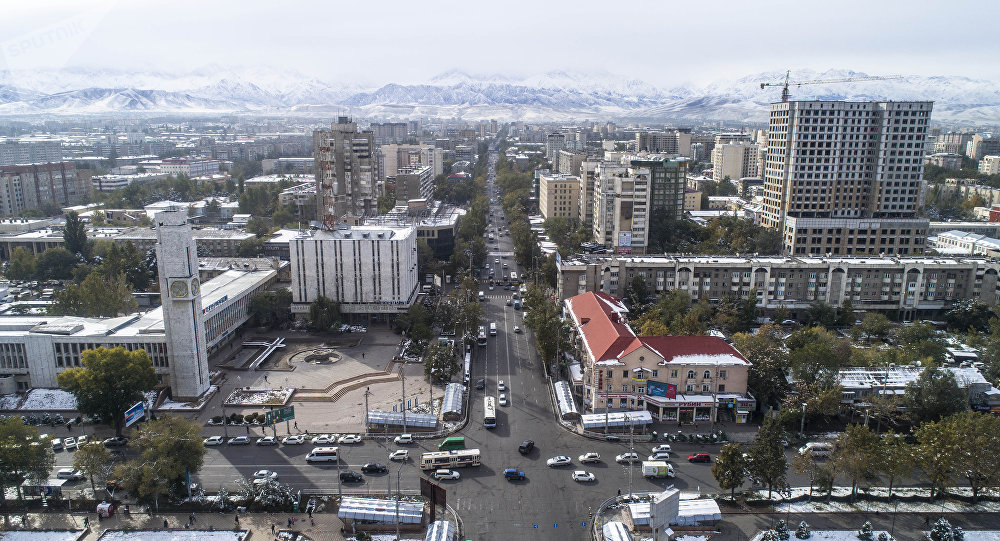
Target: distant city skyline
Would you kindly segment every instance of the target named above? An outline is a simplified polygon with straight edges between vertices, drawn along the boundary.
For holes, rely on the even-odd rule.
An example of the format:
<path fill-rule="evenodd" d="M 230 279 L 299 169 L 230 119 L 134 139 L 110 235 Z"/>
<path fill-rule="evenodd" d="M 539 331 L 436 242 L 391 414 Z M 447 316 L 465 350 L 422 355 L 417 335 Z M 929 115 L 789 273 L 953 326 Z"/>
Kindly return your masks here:
<path fill-rule="evenodd" d="M 972 40 L 967 15 L 975 11 L 977 20 L 994 20 L 1000 13 L 1000 5 L 959 0 L 950 3 L 848 0 L 807 7 L 802 2 L 786 1 L 699 3 L 647 2 L 617 10 L 615 5 L 590 1 L 470 3 L 456 1 L 423 3 L 386 1 L 376 3 L 284 4 L 254 0 L 239 2 L 202 2 L 179 0 L 154 10 L 147 4 L 120 1 L 16 0 L 5 5 L 0 27 L 0 70 L 83 68 L 187 73 L 213 66 L 294 70 L 317 79 L 361 86 L 423 83 L 448 70 L 522 77 L 552 71 L 612 73 L 638 79 L 662 88 L 689 83 L 703 84 L 753 73 L 789 69 L 848 69 L 874 74 L 957 75 L 980 79 L 1000 80 L 997 47 L 988 40 Z"/>

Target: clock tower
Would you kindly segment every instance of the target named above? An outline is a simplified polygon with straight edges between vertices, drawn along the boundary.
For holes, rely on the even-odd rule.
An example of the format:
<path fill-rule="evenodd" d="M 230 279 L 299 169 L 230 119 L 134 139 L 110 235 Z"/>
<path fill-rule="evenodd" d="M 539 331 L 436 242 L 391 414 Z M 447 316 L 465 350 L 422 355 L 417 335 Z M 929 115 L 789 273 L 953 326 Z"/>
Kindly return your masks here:
<path fill-rule="evenodd" d="M 160 211 L 155 216 L 157 238 L 156 251 L 160 290 L 167 345 L 169 368 L 169 384 L 174 399 L 193 399 L 202 395 L 209 387 L 208 357 L 199 277 L 197 251 L 185 210 Z"/>

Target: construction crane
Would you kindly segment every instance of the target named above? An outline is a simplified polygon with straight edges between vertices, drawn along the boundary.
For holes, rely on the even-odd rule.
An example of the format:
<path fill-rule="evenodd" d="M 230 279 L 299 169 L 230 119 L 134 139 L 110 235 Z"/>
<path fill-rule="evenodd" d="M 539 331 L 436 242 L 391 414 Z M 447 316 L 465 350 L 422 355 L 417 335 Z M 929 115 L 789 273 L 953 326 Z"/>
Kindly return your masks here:
<path fill-rule="evenodd" d="M 883 80 L 900 79 L 904 77 L 900 76 L 868 76 L 844 78 L 806 81 L 792 82 L 789 81 L 790 75 L 790 70 L 788 70 L 783 82 L 777 83 L 760 83 L 760 88 L 771 87 L 782 87 L 781 101 L 786 103 L 789 99 L 789 86 L 799 86 L 813 84 L 847 83 L 854 82 L 877 81 Z"/>

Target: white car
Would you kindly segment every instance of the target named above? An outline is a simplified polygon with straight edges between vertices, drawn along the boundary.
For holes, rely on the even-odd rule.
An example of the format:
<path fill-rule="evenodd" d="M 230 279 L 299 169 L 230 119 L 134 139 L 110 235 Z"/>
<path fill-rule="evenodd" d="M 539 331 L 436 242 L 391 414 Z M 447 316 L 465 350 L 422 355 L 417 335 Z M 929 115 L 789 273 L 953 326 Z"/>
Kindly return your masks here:
<path fill-rule="evenodd" d="M 57 471 L 56 477 L 60 479 L 64 479 L 72 481 L 79 481 L 84 479 L 85 477 L 82 472 L 74 470 L 73 468 L 62 468 Z"/>
<path fill-rule="evenodd" d="M 399 449 L 394 451 L 389 455 L 389 459 L 395 461 L 408 461 L 408 450 L 403 449 Z"/>
<path fill-rule="evenodd" d="M 361 443 L 362 439 L 359 435 L 355 434 L 349 434 L 342 436 L 338 439 L 337 443 L 342 444 L 350 444 Z"/>
<path fill-rule="evenodd" d="M 656 446 L 651 449 L 651 453 L 655 454 L 661 452 L 671 452 L 672 450 L 671 446 L 666 444 L 662 444 Z"/>
<path fill-rule="evenodd" d="M 77 448 L 79 448 L 89 443 L 89 439 L 87 435 L 82 435 L 76 438 L 76 442 Z"/>
<path fill-rule="evenodd" d="M 571 461 L 570 457 L 561 455 L 550 458 L 546 461 L 547 466 L 552 467 L 570 465 Z"/>
<path fill-rule="evenodd" d="M 257 439 L 256 444 L 260 446 L 266 446 L 277 445 L 278 441 L 276 437 L 272 436 L 265 436 Z"/>
<path fill-rule="evenodd" d="M 499 258 L 495 258 L 495 264 L 499 264 L 500 263 L 500 259 Z"/>
<path fill-rule="evenodd" d="M 508 406 L 509 402 L 508 403 L 507 395 L 504 393 L 500 393 L 499 396 L 498 401 L 500 406 Z"/>
<path fill-rule="evenodd" d="M 505 382 L 503 380 L 499 380 L 498 383 L 497 387 L 499 391 L 506 391 L 507 389 Z"/>
<path fill-rule="evenodd" d="M 63 443 L 61 439 L 59 438 L 53 438 L 51 441 L 51 445 L 53 450 L 61 450 L 63 447 Z"/>
<path fill-rule="evenodd" d="M 634 463 L 640 461 L 638 454 L 633 452 L 623 453 L 616 456 L 616 462 L 621 463 Z"/>
<path fill-rule="evenodd" d="M 304 435 L 292 435 L 291 436 L 287 436 L 281 440 L 281 443 L 285 445 L 299 445 L 304 444 L 306 440 Z"/>
<path fill-rule="evenodd" d="M 577 470 L 572 473 L 572 480 L 579 482 L 592 482 L 596 480 L 595 474 L 581 470 Z"/>
<path fill-rule="evenodd" d="M 578 457 L 581 463 L 595 463 L 600 461 L 601 457 L 599 453 L 593 452 L 589 452 L 583 454 Z"/>
<path fill-rule="evenodd" d="M 216 446 L 221 445 L 225 443 L 225 439 L 221 436 L 210 436 L 212 437 L 205 438 L 203 442 L 205 446 Z"/>
<path fill-rule="evenodd" d="M 414 442 L 412 434 L 402 434 L 395 437 L 393 441 L 397 444 L 409 444 Z"/>
<path fill-rule="evenodd" d="M 270 481 L 276 481 L 278 477 L 277 472 L 265 469 L 263 469 L 255 472 L 253 476 L 253 484 L 264 484 Z"/>
<path fill-rule="evenodd" d="M 230 445 L 246 445 L 250 444 L 250 438 L 246 436 L 238 436 L 229 439 L 227 443 Z"/>
<path fill-rule="evenodd" d="M 433 476 L 437 479 L 442 480 L 448 479 L 449 480 L 457 480 L 460 478 L 460 474 L 458 471 L 447 469 L 439 469 L 434 472 Z"/>
<path fill-rule="evenodd" d="M 648 456 L 647 460 L 652 461 L 665 461 L 670 459 L 670 453 L 665 451 L 661 451 L 652 454 Z"/>
<path fill-rule="evenodd" d="M 337 443 L 336 437 L 328 434 L 322 434 L 316 436 L 311 439 L 311 443 L 315 445 L 326 445 L 330 444 Z"/>
<path fill-rule="evenodd" d="M 520 327 L 516 325 L 513 328 L 514 333 L 518 334 L 522 332 Z"/>
<path fill-rule="evenodd" d="M 69 450 L 70 449 L 76 449 L 78 444 L 76 439 L 73 437 L 66 437 L 63 442 L 65 449 Z"/>

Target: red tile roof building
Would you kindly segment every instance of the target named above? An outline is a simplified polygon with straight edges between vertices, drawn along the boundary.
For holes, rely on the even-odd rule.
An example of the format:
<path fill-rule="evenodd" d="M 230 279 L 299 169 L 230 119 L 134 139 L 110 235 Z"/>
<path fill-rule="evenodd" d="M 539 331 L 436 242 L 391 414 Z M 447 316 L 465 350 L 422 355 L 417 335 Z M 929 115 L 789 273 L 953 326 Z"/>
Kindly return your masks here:
<path fill-rule="evenodd" d="M 572 321 L 584 370 L 583 399 L 585 410 L 591 412 L 648 410 L 657 420 L 683 423 L 710 422 L 714 419 L 744 422 L 755 405 L 754 397 L 747 395 L 747 375 L 751 364 L 732 346 L 720 338 L 708 336 L 670 336 L 638 337 L 628 325 L 627 310 L 621 299 L 602 292 L 589 292 L 566 299 L 564 304 L 565 312 Z"/>

